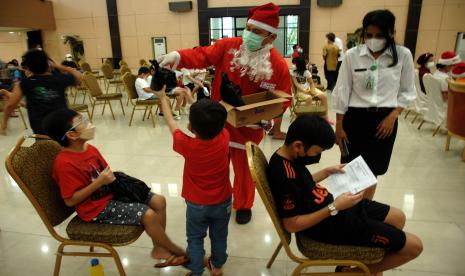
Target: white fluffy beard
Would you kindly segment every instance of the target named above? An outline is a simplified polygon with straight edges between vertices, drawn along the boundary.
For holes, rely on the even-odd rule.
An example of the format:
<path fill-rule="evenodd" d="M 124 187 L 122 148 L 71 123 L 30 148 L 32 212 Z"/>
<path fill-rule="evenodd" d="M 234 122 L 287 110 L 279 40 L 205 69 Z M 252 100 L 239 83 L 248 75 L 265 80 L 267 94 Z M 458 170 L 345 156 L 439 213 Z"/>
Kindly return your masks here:
<path fill-rule="evenodd" d="M 255 82 L 258 82 L 262 80 L 267 80 L 271 79 L 273 73 L 273 69 L 270 60 L 270 51 L 274 46 L 271 44 L 266 44 L 262 49 L 252 52 L 247 49 L 243 43 L 239 49 L 231 49 L 229 53 L 233 54 L 233 58 L 231 61 L 231 66 L 230 68 L 231 72 L 237 69 L 241 70 L 240 71 L 241 77 L 248 75 L 250 79 Z"/>

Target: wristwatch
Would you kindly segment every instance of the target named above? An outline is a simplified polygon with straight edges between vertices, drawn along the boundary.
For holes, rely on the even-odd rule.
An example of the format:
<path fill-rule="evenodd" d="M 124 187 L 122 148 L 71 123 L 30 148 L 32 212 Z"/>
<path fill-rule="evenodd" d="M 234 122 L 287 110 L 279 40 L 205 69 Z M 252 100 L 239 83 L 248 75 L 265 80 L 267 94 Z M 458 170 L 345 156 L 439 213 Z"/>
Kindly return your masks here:
<path fill-rule="evenodd" d="M 328 205 L 328 208 L 331 216 L 334 216 L 338 214 L 338 210 L 336 208 L 333 203 L 332 203 Z"/>

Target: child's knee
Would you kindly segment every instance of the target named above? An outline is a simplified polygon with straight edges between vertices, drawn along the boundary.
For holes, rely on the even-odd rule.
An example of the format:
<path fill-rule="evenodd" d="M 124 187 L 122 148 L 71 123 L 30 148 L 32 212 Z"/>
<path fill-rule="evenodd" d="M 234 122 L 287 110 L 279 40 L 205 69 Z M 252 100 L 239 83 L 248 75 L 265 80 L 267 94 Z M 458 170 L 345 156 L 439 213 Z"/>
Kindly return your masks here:
<path fill-rule="evenodd" d="M 166 200 L 164 196 L 160 195 L 155 195 L 151 198 L 151 202 L 150 207 L 157 210 L 166 209 Z"/>
<path fill-rule="evenodd" d="M 158 216 L 154 210 L 149 208 L 144 214 L 142 217 L 142 221 L 141 219 L 142 224 L 146 225 L 152 223 L 158 219 Z"/>
<path fill-rule="evenodd" d="M 405 225 L 406 219 L 405 213 L 401 210 L 397 208 L 393 207 L 391 207 L 385 222 L 390 224 L 394 226 L 399 229 L 403 229 Z"/>
<path fill-rule="evenodd" d="M 406 233 L 406 243 L 402 251 L 407 255 L 409 259 L 414 259 L 420 255 L 423 250 L 423 245 L 421 240 L 415 235 L 410 233 Z"/>

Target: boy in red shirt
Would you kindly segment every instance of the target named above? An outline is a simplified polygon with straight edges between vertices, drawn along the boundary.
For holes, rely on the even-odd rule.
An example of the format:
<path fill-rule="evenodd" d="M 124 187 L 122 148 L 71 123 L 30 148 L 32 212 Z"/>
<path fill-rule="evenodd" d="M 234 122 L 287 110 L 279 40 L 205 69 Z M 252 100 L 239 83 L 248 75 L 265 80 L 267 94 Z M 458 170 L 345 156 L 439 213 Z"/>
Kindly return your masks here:
<path fill-rule="evenodd" d="M 77 214 L 83 221 L 110 224 L 135 225 L 143 225 L 147 234 L 152 238 L 154 248 L 151 253 L 152 257 L 158 259 L 166 259 L 166 262 L 157 264 L 156 267 L 162 267 L 170 265 L 181 265 L 188 261 L 184 250 L 170 240 L 165 232 L 166 222 L 166 203 L 164 197 L 149 192 L 145 202 L 128 203 L 114 200 L 109 185 L 115 180 L 115 176 L 98 149 L 86 142 L 94 138 L 95 128 L 89 121 L 73 110 L 61 109 L 51 113 L 44 119 L 43 128 L 46 134 L 64 147 L 57 156 L 54 162 L 52 174 L 59 186 L 64 203 L 70 207 L 75 207 Z"/>
<path fill-rule="evenodd" d="M 187 251 L 190 261 L 187 266 L 192 272 L 187 275 L 202 275 L 205 266 L 210 269 L 213 275 L 222 275 L 222 268 L 227 258 L 227 242 L 228 226 L 231 213 L 231 205 L 232 189 L 229 177 L 229 133 L 224 127 L 227 115 L 226 109 L 220 104 L 208 99 L 202 99 L 192 104 L 190 108 L 188 129 L 196 136 L 191 137 L 182 132 L 177 126 L 172 116 L 168 99 L 163 88 L 160 92 L 162 110 L 164 117 L 173 136 L 173 149 L 185 158 L 182 195 L 186 200 L 187 207 L 186 212 L 186 230 L 188 246 Z M 211 241 L 211 257 L 204 262 L 205 251 L 202 243 L 208 230 Z M 193 100 L 189 92 L 187 98 L 190 104 Z"/>

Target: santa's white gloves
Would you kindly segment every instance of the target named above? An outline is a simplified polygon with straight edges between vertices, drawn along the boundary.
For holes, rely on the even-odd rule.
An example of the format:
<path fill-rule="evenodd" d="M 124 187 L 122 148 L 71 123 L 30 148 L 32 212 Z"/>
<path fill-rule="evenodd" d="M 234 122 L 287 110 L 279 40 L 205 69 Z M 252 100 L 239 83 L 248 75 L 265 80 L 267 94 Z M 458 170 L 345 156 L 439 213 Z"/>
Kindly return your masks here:
<path fill-rule="evenodd" d="M 171 66 L 172 70 L 175 70 L 179 64 L 181 58 L 180 54 L 176 51 L 173 51 L 165 55 L 163 55 L 157 58 L 157 62 L 159 63 L 160 67 L 164 67 L 168 65 Z"/>

